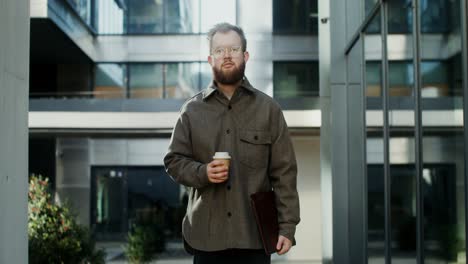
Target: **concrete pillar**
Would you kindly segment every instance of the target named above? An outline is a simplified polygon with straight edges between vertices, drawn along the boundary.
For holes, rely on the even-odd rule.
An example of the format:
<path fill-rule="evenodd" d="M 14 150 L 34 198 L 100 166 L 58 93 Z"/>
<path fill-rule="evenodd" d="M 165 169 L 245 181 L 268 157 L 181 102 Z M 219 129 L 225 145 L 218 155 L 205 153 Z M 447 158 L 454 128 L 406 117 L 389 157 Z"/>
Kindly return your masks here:
<path fill-rule="evenodd" d="M 355 33 L 363 20 L 362 14 L 363 6 L 363 1 L 355 0 L 347 0 L 342 2 L 330 1 L 330 33 L 331 39 L 330 46 L 331 50 L 330 61 L 330 98 L 329 102 L 331 117 L 329 117 L 331 138 L 330 140 L 332 180 L 333 208 L 333 263 L 339 264 L 344 263 L 365 263 L 365 252 L 366 244 L 364 220 L 366 207 L 364 204 L 365 184 L 364 170 L 366 162 L 364 158 L 365 149 L 364 132 L 365 127 L 364 120 L 363 97 L 361 81 L 362 49 L 363 41 L 358 41 L 347 57 L 345 53 L 345 47 Z"/>
<path fill-rule="evenodd" d="M 29 1 L 5 0 L 0 0 L 0 213 L 0 263 L 28 263 L 27 217 L 28 161 L 28 103 L 29 81 Z"/>
<path fill-rule="evenodd" d="M 323 263 L 330 263 L 333 258 L 333 229 L 332 222 L 333 217 L 332 210 L 332 180 L 331 157 L 331 110 L 330 106 L 331 102 L 330 91 L 330 56 L 331 52 L 330 45 L 330 25 L 329 21 L 330 11 L 330 1 L 326 0 L 320 0 L 318 3 L 319 25 L 319 59 L 320 93 L 321 117 L 320 140 L 320 174 L 322 209 L 322 253 Z"/>

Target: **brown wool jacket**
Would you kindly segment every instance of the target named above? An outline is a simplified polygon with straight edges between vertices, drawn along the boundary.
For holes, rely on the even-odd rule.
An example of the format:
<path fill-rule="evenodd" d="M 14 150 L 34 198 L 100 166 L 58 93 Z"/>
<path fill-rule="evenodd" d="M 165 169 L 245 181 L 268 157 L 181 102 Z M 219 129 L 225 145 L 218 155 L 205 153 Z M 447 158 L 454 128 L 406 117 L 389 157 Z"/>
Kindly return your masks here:
<path fill-rule="evenodd" d="M 179 118 L 174 128 L 168 152 L 164 159 L 166 170 L 175 181 L 189 187 L 189 199 L 186 216 L 183 221 L 183 235 L 188 244 L 195 249 L 205 251 L 214 251 L 232 248 L 260 249 L 262 246 L 253 214 L 250 207 L 250 193 L 274 189 L 278 211 L 279 233 L 295 243 L 294 237 L 296 226 L 300 221 L 299 210 L 299 201 L 296 184 L 297 170 L 296 159 L 284 117 L 278 104 L 270 97 L 252 87 L 245 77 L 241 84 L 230 100 L 217 90 L 214 81 L 210 86 L 187 101 L 181 109 Z M 207 163 L 211 162 L 214 152 L 227 151 L 232 156 L 228 181 L 218 184 L 210 183 L 207 176 Z"/>

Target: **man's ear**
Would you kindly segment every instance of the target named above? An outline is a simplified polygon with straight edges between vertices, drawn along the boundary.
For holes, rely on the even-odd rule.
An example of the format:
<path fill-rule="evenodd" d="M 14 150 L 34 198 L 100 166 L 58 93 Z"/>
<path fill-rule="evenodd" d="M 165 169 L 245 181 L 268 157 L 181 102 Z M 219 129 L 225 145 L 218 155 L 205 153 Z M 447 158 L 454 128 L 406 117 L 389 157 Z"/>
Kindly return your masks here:
<path fill-rule="evenodd" d="M 244 61 L 247 62 L 249 58 L 249 56 L 250 56 L 248 51 L 245 51 L 244 54 Z"/>
<path fill-rule="evenodd" d="M 212 66 L 213 66 L 212 63 L 213 63 L 212 56 L 209 55 L 207 59 L 208 63 Z"/>

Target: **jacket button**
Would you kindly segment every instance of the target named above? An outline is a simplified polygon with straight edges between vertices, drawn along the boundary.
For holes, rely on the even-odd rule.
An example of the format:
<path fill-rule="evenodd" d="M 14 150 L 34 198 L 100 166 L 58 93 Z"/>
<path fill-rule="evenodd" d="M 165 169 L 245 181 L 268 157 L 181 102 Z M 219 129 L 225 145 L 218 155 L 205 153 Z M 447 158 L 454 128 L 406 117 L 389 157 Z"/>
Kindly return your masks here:
<path fill-rule="evenodd" d="M 231 110 L 232 108 L 231 104 L 230 106 L 229 104 L 228 109 Z"/>
<path fill-rule="evenodd" d="M 229 217 L 233 216 L 232 215 L 231 212 L 228 212 L 227 215 Z"/>
<path fill-rule="evenodd" d="M 258 136 L 256 134 L 254 137 L 255 140 L 258 140 Z"/>
<path fill-rule="evenodd" d="M 227 185 L 227 190 L 231 190 L 231 186 L 229 185 Z"/>
<path fill-rule="evenodd" d="M 227 129 L 226 132 L 228 135 L 230 133 L 230 129 Z"/>

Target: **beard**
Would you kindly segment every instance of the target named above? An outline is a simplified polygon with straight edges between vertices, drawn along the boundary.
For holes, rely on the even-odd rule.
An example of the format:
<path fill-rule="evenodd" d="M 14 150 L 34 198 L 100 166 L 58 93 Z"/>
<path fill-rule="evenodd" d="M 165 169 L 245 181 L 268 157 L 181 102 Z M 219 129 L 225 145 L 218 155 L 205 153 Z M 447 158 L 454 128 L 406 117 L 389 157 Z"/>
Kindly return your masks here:
<path fill-rule="evenodd" d="M 214 79 L 217 83 L 229 85 L 235 84 L 240 81 L 244 77 L 245 67 L 245 61 L 242 61 L 238 68 L 234 63 L 234 68 L 233 66 L 230 70 L 224 71 L 222 65 L 219 69 L 217 68 L 212 68 Z"/>

